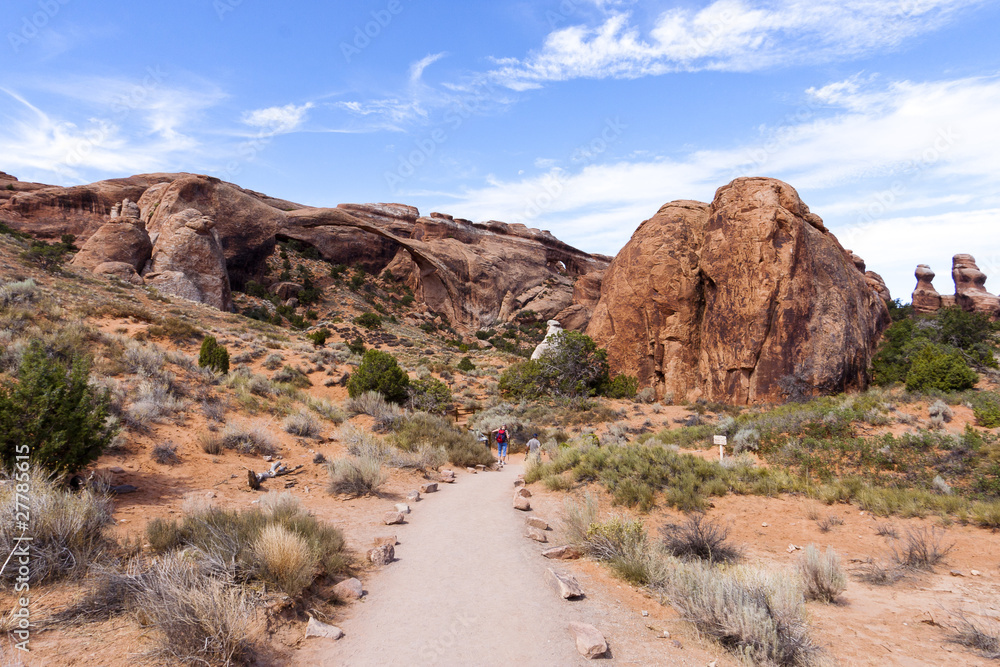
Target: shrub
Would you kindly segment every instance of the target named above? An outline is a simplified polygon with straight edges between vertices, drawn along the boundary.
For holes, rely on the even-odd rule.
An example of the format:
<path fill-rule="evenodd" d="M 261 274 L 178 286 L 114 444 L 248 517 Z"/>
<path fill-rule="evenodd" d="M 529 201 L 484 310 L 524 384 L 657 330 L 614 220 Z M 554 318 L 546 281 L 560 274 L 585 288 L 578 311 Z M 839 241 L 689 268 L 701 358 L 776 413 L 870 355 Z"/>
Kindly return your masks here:
<path fill-rule="evenodd" d="M 330 481 L 328 489 L 331 494 L 346 494 L 356 496 L 360 496 L 374 493 L 386 480 L 381 461 L 373 456 L 363 456 L 359 457 L 341 458 L 328 463 Z"/>
<path fill-rule="evenodd" d="M 459 362 L 456 367 L 459 371 L 467 372 L 475 370 L 476 366 L 474 364 L 468 356 L 464 356 Z"/>
<path fill-rule="evenodd" d="M 996 660 L 1000 659 L 1000 624 L 984 615 L 981 620 L 976 620 L 963 612 L 953 612 L 953 616 L 956 620 L 954 636 L 954 641 L 964 646 L 977 650 L 986 658 Z"/>
<path fill-rule="evenodd" d="M 111 499 L 89 487 L 75 493 L 67 489 L 60 478 L 51 476 L 38 469 L 19 464 L 13 469 L 27 477 L 3 476 L 8 483 L 0 485 L 0 506 L 7 508 L 0 516 L 0 550 L 4 555 L 4 561 L 15 550 L 24 531 L 17 526 L 15 508 L 15 493 L 20 494 L 17 505 L 25 506 L 31 521 L 30 536 L 31 563 L 28 577 L 32 584 L 85 574 L 89 565 L 99 560 L 111 544 L 107 531 L 113 523 Z M 0 574 L 0 582 L 14 582 L 20 571 L 11 562 Z M 25 493 L 22 484 L 27 484 L 30 491 Z"/>
<path fill-rule="evenodd" d="M 943 391 L 960 391 L 972 388 L 978 380 L 978 375 L 967 364 L 958 351 L 949 351 L 939 346 L 931 344 L 925 346 L 913 356 L 910 369 L 906 376 L 906 390 L 925 392 L 934 390 Z"/>
<path fill-rule="evenodd" d="M 63 262 L 67 254 L 76 248 L 72 245 L 75 239 L 72 235 L 63 235 L 61 242 L 50 244 L 41 240 L 31 240 L 28 249 L 21 253 L 22 258 L 36 263 L 48 270 L 57 269 Z"/>
<path fill-rule="evenodd" d="M 299 369 L 289 365 L 285 365 L 282 369 L 276 372 L 271 378 L 272 382 L 286 384 L 297 389 L 304 389 L 312 386 L 312 382 L 304 372 Z"/>
<path fill-rule="evenodd" d="M 23 281 L 14 281 L 0 285 L 0 308 L 6 308 L 12 305 L 16 305 L 27 304 L 35 301 L 40 293 L 40 290 L 34 280 L 29 278 Z"/>
<path fill-rule="evenodd" d="M 259 578 L 276 585 L 284 592 L 292 597 L 296 596 L 313 581 L 318 564 L 315 555 L 304 538 L 288 530 L 279 523 L 272 523 L 264 527 L 254 547 L 256 560 L 260 569 Z"/>
<path fill-rule="evenodd" d="M 939 418 L 944 422 L 950 422 L 953 417 L 953 410 L 943 401 L 939 399 L 930 405 L 928 409 L 929 415 L 932 419 Z"/>
<path fill-rule="evenodd" d="M 971 401 L 974 415 L 977 425 L 986 428 L 994 428 L 1000 425 L 1000 395 L 994 392 L 982 392 L 976 394 Z"/>
<path fill-rule="evenodd" d="M 215 456 L 221 454 L 225 448 L 221 437 L 213 433 L 200 433 L 198 437 L 199 445 L 205 453 Z"/>
<path fill-rule="evenodd" d="M 184 664 L 232 664 L 245 662 L 253 654 L 253 644 L 250 640 L 253 616 L 253 607 L 241 588 L 207 574 L 202 565 L 194 564 L 179 555 L 165 558 L 154 564 L 147 581 L 143 583 L 136 605 L 143 619 L 158 631 L 158 654 L 170 662 Z"/>
<path fill-rule="evenodd" d="M 361 356 L 365 354 L 367 348 L 362 337 L 359 335 L 347 344 L 348 350 L 353 354 Z"/>
<path fill-rule="evenodd" d="M 572 331 L 563 331 L 549 339 L 550 345 L 537 360 L 531 360 L 510 366 L 500 377 L 499 387 L 502 394 L 524 398 L 536 398 L 542 394 L 561 396 L 592 396 L 607 392 L 610 384 L 606 350 L 597 347 L 592 339 L 584 334 Z M 616 386 L 619 390 L 630 389 L 634 394 L 631 379 L 623 377 Z"/>
<path fill-rule="evenodd" d="M 884 586 L 893 584 L 900 580 L 904 575 L 904 570 L 897 564 L 886 563 L 870 558 L 856 570 L 854 576 L 861 581 L 874 585 Z"/>
<path fill-rule="evenodd" d="M 264 455 L 274 455 L 278 450 L 269 430 L 267 423 L 256 420 L 254 421 L 244 421 L 228 422 L 222 430 L 221 440 L 224 447 L 235 450 L 243 454 Z"/>
<path fill-rule="evenodd" d="M 365 352 L 361 363 L 355 372 L 351 375 L 347 385 L 349 396 L 353 398 L 367 391 L 375 391 L 379 393 L 388 401 L 395 403 L 401 403 L 407 399 L 408 395 L 407 389 L 410 383 L 407 374 L 399 367 L 395 357 L 388 353 L 373 349 Z"/>
<path fill-rule="evenodd" d="M 266 370 L 276 370 L 282 366 L 283 358 L 279 353 L 272 353 L 266 357 L 262 365 Z"/>
<path fill-rule="evenodd" d="M 596 522 L 598 517 L 597 499 L 588 492 L 581 504 L 571 499 L 565 500 L 564 511 L 566 517 L 564 521 L 564 528 L 568 542 L 576 547 L 584 548 L 590 526 Z"/>
<path fill-rule="evenodd" d="M 818 649 L 808 637 L 803 593 L 797 578 L 780 572 L 754 568 L 719 569 L 699 561 L 681 563 L 667 571 L 662 585 L 673 604 L 685 619 L 693 623 L 699 631 L 717 640 L 721 645 L 754 664 L 811 665 Z"/>
<path fill-rule="evenodd" d="M 155 462 L 166 465 L 174 465 L 180 463 L 180 458 L 177 453 L 177 446 L 171 442 L 166 442 L 155 445 L 151 453 L 151 457 Z"/>
<path fill-rule="evenodd" d="M 893 550 L 893 558 L 900 566 L 912 569 L 925 570 L 931 570 L 943 560 L 955 545 L 943 543 L 943 532 L 926 528 L 916 528 L 906 532 L 902 545 L 897 545 Z"/>
<path fill-rule="evenodd" d="M 134 393 L 134 401 L 125 411 L 124 415 L 126 424 L 131 428 L 138 430 L 145 430 L 151 423 L 180 410 L 184 408 L 184 402 L 174 396 L 168 384 L 160 381 L 148 380 L 143 380 L 137 386 Z"/>
<path fill-rule="evenodd" d="M 798 563 L 799 572 L 804 584 L 805 599 L 832 602 L 846 589 L 847 583 L 846 576 L 841 566 L 839 557 L 833 549 L 828 547 L 825 553 L 821 555 L 818 549 L 813 545 L 809 545 L 804 551 Z"/>
<path fill-rule="evenodd" d="M 618 556 L 644 548 L 647 537 L 645 529 L 641 521 L 619 516 L 615 516 L 607 521 L 599 523 L 591 523 L 587 530 L 584 544 L 587 552 L 599 560 L 611 560 Z"/>
<path fill-rule="evenodd" d="M 228 350 L 222 345 L 218 344 L 217 340 L 214 336 L 208 335 L 203 341 L 200 350 L 198 364 L 201 367 L 211 368 L 222 374 L 228 373 L 230 362 Z"/>
<path fill-rule="evenodd" d="M 315 412 L 325 419 L 336 424 L 340 424 L 346 420 L 346 415 L 343 409 L 334 405 L 325 399 L 308 398 L 306 403 L 307 407 Z"/>
<path fill-rule="evenodd" d="M 316 347 L 322 347 L 326 342 L 331 334 L 329 330 L 325 328 L 323 328 L 306 334 L 306 337 L 311 340 Z"/>
<path fill-rule="evenodd" d="M 321 430 L 318 421 L 310 414 L 301 410 L 299 413 L 290 416 L 283 422 L 283 428 L 287 433 L 301 437 L 313 438 L 318 436 Z"/>
<path fill-rule="evenodd" d="M 99 391 L 89 384 L 90 363 L 86 358 L 73 354 L 68 362 L 50 358 L 41 342 L 34 340 L 23 354 L 18 373 L 18 382 L 0 385 L 0 463 L 7 468 L 13 467 L 19 455 L 31 455 L 31 462 L 53 471 L 75 472 L 99 457 L 115 435 L 115 430 L 109 425 L 110 397 L 108 391 Z"/>
<path fill-rule="evenodd" d="M 371 330 L 382 328 L 382 323 L 383 321 L 381 316 L 375 313 L 367 312 L 353 319 L 353 323 L 358 326 Z"/>
<path fill-rule="evenodd" d="M 654 387 L 646 387 L 637 391 L 635 397 L 636 402 L 650 404 L 656 400 L 656 392 Z"/>
<path fill-rule="evenodd" d="M 638 381 L 636 377 L 620 374 L 612 377 L 604 391 L 604 395 L 614 399 L 634 398 L 636 396 L 638 387 Z"/>
<path fill-rule="evenodd" d="M 490 465 L 494 460 L 488 449 L 470 433 L 456 430 L 446 419 L 432 414 L 417 412 L 400 422 L 395 428 L 395 432 L 392 437 L 392 442 L 401 449 L 412 452 L 423 446 L 443 447 L 447 453 L 448 460 L 454 465 L 465 467 L 479 465 Z"/>
<path fill-rule="evenodd" d="M 452 396 L 450 389 L 445 383 L 432 377 L 428 377 L 424 379 L 419 379 L 410 382 L 409 395 L 409 406 L 414 410 L 440 414 L 446 413 L 453 409 Z"/>
<path fill-rule="evenodd" d="M 375 418 L 375 430 L 388 430 L 394 428 L 402 417 L 402 410 L 397 406 L 387 401 L 383 395 L 375 391 L 367 391 L 357 396 L 349 398 L 345 404 L 348 413 L 352 415 L 359 414 L 366 414 Z"/>
<path fill-rule="evenodd" d="M 738 561 L 742 555 L 741 549 L 726 542 L 728 535 L 728 529 L 711 520 L 706 520 L 704 514 L 694 513 L 683 524 L 667 524 L 661 527 L 662 544 L 665 550 L 673 556 L 687 560 L 698 559 L 711 563 L 730 563 Z"/>

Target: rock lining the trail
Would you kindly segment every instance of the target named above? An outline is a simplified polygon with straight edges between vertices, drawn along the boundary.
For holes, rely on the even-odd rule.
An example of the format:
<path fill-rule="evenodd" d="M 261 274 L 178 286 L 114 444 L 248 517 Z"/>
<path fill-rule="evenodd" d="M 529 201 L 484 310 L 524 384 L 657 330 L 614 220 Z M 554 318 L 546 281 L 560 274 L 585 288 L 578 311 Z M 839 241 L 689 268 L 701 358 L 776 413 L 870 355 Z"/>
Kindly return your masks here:
<path fill-rule="evenodd" d="M 363 595 L 363 584 L 356 578 L 351 578 L 340 582 L 334 586 L 333 591 L 336 596 L 342 599 L 360 599 Z"/>
<path fill-rule="evenodd" d="M 602 633 L 593 625 L 577 622 L 571 622 L 568 628 L 569 632 L 573 635 L 575 640 L 577 649 L 581 655 L 589 659 L 593 659 L 605 655 L 608 649 L 607 643 Z"/>
<path fill-rule="evenodd" d="M 338 627 L 321 622 L 310 616 L 306 629 L 305 638 L 316 637 L 337 640 L 343 636 L 343 631 Z"/>
<path fill-rule="evenodd" d="M 547 577 L 550 584 L 559 594 L 564 599 L 580 598 L 584 596 L 584 592 L 575 577 L 564 572 L 549 568 L 547 572 Z"/>
<path fill-rule="evenodd" d="M 374 548 L 368 552 L 368 558 L 371 563 L 376 566 L 384 566 L 392 562 L 395 558 L 394 545 L 384 544 Z"/>

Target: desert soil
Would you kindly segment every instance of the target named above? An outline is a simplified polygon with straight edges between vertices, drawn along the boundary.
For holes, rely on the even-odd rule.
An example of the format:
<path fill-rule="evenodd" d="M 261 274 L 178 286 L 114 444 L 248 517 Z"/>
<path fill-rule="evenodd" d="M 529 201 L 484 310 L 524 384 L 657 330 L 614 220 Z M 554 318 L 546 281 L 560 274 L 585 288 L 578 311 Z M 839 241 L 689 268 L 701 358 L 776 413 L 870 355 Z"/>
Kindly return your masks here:
<path fill-rule="evenodd" d="M 454 485 L 442 484 L 439 492 L 425 495 L 413 507 L 405 525 L 384 527 L 383 535 L 397 535 L 396 561 L 373 575 L 365 583 L 367 596 L 336 624 L 346 633 L 340 641 L 319 640 L 297 652 L 294 665 L 569 665 L 586 664 L 567 628 L 571 620 L 593 624 L 603 632 L 610 646 L 608 664 L 635 665 L 704 665 L 719 658 L 720 651 L 690 650 L 662 636 L 660 618 L 669 615 L 655 600 L 646 599 L 647 617 L 632 604 L 622 604 L 623 595 L 636 595 L 629 587 L 618 586 L 589 564 L 546 560 L 539 553 L 555 543 L 540 544 L 524 537 L 525 514 L 512 508 L 513 483 L 522 467 L 514 463 L 501 471 L 460 476 Z M 577 601 L 563 600 L 546 582 L 546 571 L 550 567 L 573 573 L 587 594 Z"/>

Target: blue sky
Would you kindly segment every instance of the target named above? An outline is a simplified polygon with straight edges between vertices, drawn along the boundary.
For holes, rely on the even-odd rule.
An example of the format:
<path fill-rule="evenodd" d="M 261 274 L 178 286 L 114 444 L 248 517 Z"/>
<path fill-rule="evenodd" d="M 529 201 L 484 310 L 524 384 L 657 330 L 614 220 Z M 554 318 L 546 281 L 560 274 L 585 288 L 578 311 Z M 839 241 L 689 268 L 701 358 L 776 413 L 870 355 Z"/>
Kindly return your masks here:
<path fill-rule="evenodd" d="M 894 296 L 909 300 L 916 263 L 930 263 L 940 292 L 951 292 L 950 257 L 960 251 L 975 254 L 993 292 L 1000 291 L 1000 53 L 1000 2 L 965 0 L 720 0 L 716 2 L 631 2 L 627 0 L 497 1 L 487 3 L 398 1 L 266 3 L 261 0 L 176 0 L 170 3 L 64 0 L 6 1 L 0 47 L 0 168 L 23 179 L 67 185 L 144 172 L 185 171 L 211 174 L 252 189 L 314 206 L 353 202 L 400 202 L 478 220 L 497 219 L 546 229 L 584 250 L 614 254 L 663 203 L 676 199 L 711 200 L 715 189 L 739 175 L 773 176 L 790 182 L 840 239 L 884 276 Z"/>

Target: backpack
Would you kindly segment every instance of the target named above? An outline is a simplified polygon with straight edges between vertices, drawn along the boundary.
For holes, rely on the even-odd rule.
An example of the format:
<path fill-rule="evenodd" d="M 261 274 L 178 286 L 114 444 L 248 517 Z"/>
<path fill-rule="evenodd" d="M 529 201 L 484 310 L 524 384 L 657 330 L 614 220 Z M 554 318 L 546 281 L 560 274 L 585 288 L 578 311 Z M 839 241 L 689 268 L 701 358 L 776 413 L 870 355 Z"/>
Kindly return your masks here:
<path fill-rule="evenodd" d="M 507 442 L 507 434 L 505 430 L 501 430 L 497 432 L 496 441 L 499 444 L 503 444 Z"/>

